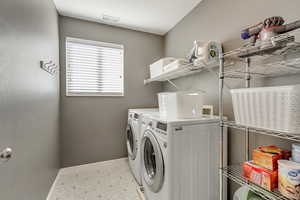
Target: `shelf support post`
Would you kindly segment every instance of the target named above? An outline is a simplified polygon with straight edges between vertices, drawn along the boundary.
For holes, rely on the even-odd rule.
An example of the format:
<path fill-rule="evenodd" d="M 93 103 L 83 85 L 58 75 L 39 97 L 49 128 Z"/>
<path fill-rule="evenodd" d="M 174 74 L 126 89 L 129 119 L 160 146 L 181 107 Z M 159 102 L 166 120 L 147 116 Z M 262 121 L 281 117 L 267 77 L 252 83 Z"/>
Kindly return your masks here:
<path fill-rule="evenodd" d="M 246 61 L 245 70 L 246 74 L 245 72 L 245 86 L 246 88 L 250 88 L 250 82 L 251 78 L 250 73 L 250 68 L 249 70 L 251 63 L 251 62 L 250 58 L 246 58 L 245 61 Z M 246 161 L 248 161 L 250 157 L 249 152 L 250 154 L 249 147 L 250 143 L 249 142 L 249 128 L 246 128 L 245 133 L 245 147 L 246 145 L 245 152 L 245 157 Z"/>
<path fill-rule="evenodd" d="M 224 146 L 223 142 L 224 138 L 224 130 L 223 111 L 224 107 L 223 106 L 223 99 L 224 79 L 224 59 L 223 54 L 220 54 L 219 61 L 219 108 L 220 128 L 220 141 L 219 150 L 220 154 L 219 167 L 219 200 L 223 200 L 224 196 L 223 185 L 224 178 L 223 177 L 223 172 L 222 172 L 224 165 L 223 167 L 224 161 L 224 154 L 223 150 Z"/>

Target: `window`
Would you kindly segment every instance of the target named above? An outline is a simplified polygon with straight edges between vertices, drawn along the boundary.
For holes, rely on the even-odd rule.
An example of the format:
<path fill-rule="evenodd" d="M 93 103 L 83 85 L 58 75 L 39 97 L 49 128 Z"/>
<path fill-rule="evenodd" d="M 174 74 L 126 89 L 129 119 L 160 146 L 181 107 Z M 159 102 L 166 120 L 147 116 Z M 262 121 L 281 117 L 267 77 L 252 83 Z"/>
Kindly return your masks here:
<path fill-rule="evenodd" d="M 66 45 L 66 95 L 69 96 L 124 96 L 123 70 L 123 59 L 124 49 L 122 45 L 107 43 L 71 38 L 66 38 Z"/>

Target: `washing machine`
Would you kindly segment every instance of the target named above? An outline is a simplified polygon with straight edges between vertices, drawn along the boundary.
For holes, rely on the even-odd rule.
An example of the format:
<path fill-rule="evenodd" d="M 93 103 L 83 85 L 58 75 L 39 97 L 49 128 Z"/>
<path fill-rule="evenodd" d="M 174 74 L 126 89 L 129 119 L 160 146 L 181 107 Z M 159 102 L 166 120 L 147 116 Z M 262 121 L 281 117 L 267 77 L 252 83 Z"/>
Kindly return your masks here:
<path fill-rule="evenodd" d="M 214 200 L 219 198 L 219 159 L 220 155 L 219 148 L 220 131 L 219 122 L 219 118 L 215 116 L 204 116 L 198 119 L 184 119 L 166 120 L 157 116 L 144 117 L 143 123 L 144 131 L 141 142 L 142 176 L 142 182 L 144 189 L 146 200 Z M 224 166 L 227 162 L 227 131 L 225 131 L 224 138 Z M 227 184 L 224 180 L 224 195 L 226 198 Z"/>
<path fill-rule="evenodd" d="M 147 114 L 158 113 L 158 109 L 153 108 L 148 108 L 146 109 L 129 109 L 128 112 L 128 123 L 126 131 L 126 135 L 127 141 L 126 139 L 127 146 L 129 165 L 132 173 L 138 184 L 140 185 L 142 184 L 141 173 L 141 162 L 140 143 L 142 134 L 141 133 L 141 120 L 142 116 Z"/>

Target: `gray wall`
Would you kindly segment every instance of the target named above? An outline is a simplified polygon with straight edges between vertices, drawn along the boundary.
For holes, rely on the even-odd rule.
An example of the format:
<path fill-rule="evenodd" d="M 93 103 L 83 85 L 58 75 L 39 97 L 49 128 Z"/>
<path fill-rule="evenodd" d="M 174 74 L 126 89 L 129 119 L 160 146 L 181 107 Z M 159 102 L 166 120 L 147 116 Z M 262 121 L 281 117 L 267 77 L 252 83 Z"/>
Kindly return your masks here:
<path fill-rule="evenodd" d="M 239 38 L 240 30 L 248 26 L 256 23 L 267 17 L 275 15 L 281 15 L 288 21 L 296 20 L 300 18 L 299 8 L 300 4 L 299 0 L 291 0 L 287 2 L 280 0 L 255 0 L 248 2 L 237 0 L 204 0 L 166 35 L 165 40 L 165 56 L 184 57 L 189 51 L 192 46 L 194 40 L 198 40 L 202 41 L 213 40 L 222 41 L 225 51 L 238 47 L 242 42 Z M 210 73 L 203 73 L 181 78 L 174 81 L 182 90 L 197 89 L 202 89 L 208 92 L 206 100 L 206 104 L 213 104 L 216 109 L 216 115 L 218 111 L 217 107 L 218 103 L 218 81 L 216 77 Z M 229 135 L 229 163 L 237 163 L 244 160 L 244 136 L 236 131 L 231 131 Z M 253 85 L 284 85 L 296 83 L 300 83 L 300 75 L 289 77 L 283 77 L 274 79 L 258 80 L 253 81 Z M 288 148 L 290 143 L 285 140 L 281 140 L 263 136 L 252 135 L 251 140 L 251 144 L 252 148 L 258 145 L 267 144 L 275 144 Z M 231 100 L 227 89 L 225 95 L 225 114 L 231 119 L 233 119 Z M 227 82 L 230 87 L 242 87 L 243 83 L 236 81 Z M 164 90 L 169 91 L 174 89 L 169 83 L 164 83 Z M 231 194 L 237 185 L 231 185 Z"/>
<path fill-rule="evenodd" d="M 151 84 L 144 86 L 143 81 L 145 77 L 149 76 L 148 65 L 163 56 L 163 37 L 145 33 L 79 20 L 66 17 L 60 17 L 60 44 L 61 78 L 61 119 L 62 124 L 61 128 L 62 140 L 62 166 L 68 166 L 107 160 L 123 157 L 127 155 L 125 139 L 125 132 L 127 121 L 127 108 L 133 108 L 150 107 L 157 106 L 156 97 L 156 93 L 162 90 L 161 84 Z M 125 48 L 125 63 L 124 67 L 125 79 L 125 97 L 66 97 L 65 84 L 65 37 L 73 37 L 99 41 L 123 44 Z"/>
<path fill-rule="evenodd" d="M 1 129 L 0 134 L 0 148 L 1 150 L 8 146 L 12 147 L 14 152 L 13 158 L 6 164 L 0 164 L 0 199 L 15 200 L 40 200 L 45 199 L 58 171 L 59 165 L 59 75 L 52 76 L 40 69 L 39 60 L 53 60 L 58 64 L 59 53 L 58 28 L 58 16 L 52 0 L 0 0 L 0 125 Z"/>

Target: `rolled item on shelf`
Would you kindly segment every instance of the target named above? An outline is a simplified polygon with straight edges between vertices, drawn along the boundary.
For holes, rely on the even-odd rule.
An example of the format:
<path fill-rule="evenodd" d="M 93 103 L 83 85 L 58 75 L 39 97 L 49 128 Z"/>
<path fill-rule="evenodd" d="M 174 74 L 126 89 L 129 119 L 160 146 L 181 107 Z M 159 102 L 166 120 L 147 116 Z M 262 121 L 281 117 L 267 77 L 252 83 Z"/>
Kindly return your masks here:
<path fill-rule="evenodd" d="M 285 132 L 291 134 L 300 134 L 300 85 L 291 85 L 289 86 L 267 87 L 240 89 L 235 89 L 231 90 L 233 105 L 234 114 L 235 118 L 237 124 L 246 126 L 251 127 Z"/>

